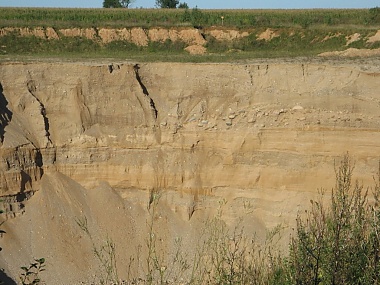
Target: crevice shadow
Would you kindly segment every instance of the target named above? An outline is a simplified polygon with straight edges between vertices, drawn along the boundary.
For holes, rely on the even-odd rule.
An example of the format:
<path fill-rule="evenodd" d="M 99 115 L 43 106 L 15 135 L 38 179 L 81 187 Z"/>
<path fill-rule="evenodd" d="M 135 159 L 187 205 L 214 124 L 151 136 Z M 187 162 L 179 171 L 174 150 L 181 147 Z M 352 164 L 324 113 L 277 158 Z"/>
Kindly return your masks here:
<path fill-rule="evenodd" d="M 0 270 L 0 284 L 9 285 L 17 285 L 17 283 L 11 278 L 2 270 Z"/>
<path fill-rule="evenodd" d="M 133 66 L 134 70 L 136 79 L 138 82 L 143 92 L 143 94 L 149 97 L 149 93 L 146 87 L 143 83 L 139 74 L 140 65 L 136 64 Z"/>
<path fill-rule="evenodd" d="M 143 92 L 143 94 L 149 98 L 149 103 L 151 108 L 153 112 L 154 118 L 157 119 L 158 117 L 158 111 L 153 100 L 150 96 L 148 91 L 146 87 L 143 83 L 140 76 L 139 71 L 140 67 L 137 63 L 133 66 L 134 70 L 136 79 L 138 82 Z"/>
<path fill-rule="evenodd" d="M 32 180 L 30 175 L 28 174 L 23 170 L 21 170 L 21 184 L 20 191 L 21 193 L 25 192 L 26 188 L 26 186 L 29 182 L 30 186 L 32 186 Z"/>
<path fill-rule="evenodd" d="M 8 125 L 12 118 L 13 113 L 7 108 L 8 102 L 6 98 L 3 93 L 3 87 L 1 83 L 0 84 L 0 138 L 2 143 L 4 139 L 5 129 L 5 127 Z"/>

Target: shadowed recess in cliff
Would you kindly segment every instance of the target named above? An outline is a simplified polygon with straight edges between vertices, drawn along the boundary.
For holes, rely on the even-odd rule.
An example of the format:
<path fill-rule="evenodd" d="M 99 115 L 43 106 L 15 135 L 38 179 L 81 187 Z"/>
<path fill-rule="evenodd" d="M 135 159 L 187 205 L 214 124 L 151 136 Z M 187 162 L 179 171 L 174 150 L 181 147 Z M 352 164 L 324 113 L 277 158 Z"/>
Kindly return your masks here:
<path fill-rule="evenodd" d="M 1 142 L 3 142 L 4 138 L 5 131 L 5 127 L 8 125 L 12 118 L 12 112 L 7 108 L 8 102 L 6 99 L 6 98 L 3 93 L 3 87 L 1 83 L 0 84 L 0 134 Z"/>
<path fill-rule="evenodd" d="M 30 175 L 23 170 L 21 170 L 21 178 L 20 191 L 21 193 L 25 191 L 26 187 L 26 183 L 27 184 L 29 183 L 31 186 L 32 184 L 32 180 Z"/>
<path fill-rule="evenodd" d="M 137 64 L 136 64 L 133 66 L 136 78 L 139 84 L 142 89 L 144 95 L 148 97 L 150 101 L 150 106 L 154 114 L 154 118 L 157 119 L 158 115 L 158 111 L 156 108 L 155 104 L 153 100 L 150 96 L 148 91 L 145 85 L 143 84 L 140 76 L 139 73 L 140 66 Z"/>

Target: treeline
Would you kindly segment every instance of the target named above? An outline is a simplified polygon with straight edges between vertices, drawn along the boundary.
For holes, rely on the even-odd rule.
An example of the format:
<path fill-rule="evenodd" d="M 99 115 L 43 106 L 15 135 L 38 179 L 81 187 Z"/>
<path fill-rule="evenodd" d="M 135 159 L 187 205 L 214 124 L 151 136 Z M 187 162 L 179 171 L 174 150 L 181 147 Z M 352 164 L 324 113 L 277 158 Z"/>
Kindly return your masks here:
<path fill-rule="evenodd" d="M 238 28 L 255 27 L 270 27 L 274 28 L 289 27 L 300 27 L 305 28 L 319 26 L 337 26 L 344 25 L 366 27 L 380 26 L 380 7 L 368 9 L 343 9 L 325 10 L 321 9 L 309 10 L 202 10 L 197 8 L 189 9 L 76 9 L 42 8 L 0 8 L 0 27 L 25 27 L 46 26 L 59 28 L 70 27 L 129 27 L 138 26 L 142 27 L 163 26 L 167 27 L 194 26 L 200 27 L 221 26 Z"/>

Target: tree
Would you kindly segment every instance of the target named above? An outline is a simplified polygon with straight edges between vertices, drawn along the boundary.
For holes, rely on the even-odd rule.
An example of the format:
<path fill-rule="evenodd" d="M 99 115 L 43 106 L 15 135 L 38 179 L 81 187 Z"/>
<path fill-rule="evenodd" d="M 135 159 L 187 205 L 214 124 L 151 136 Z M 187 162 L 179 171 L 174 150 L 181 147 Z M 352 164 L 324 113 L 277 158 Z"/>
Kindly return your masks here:
<path fill-rule="evenodd" d="M 136 0 L 104 0 L 103 5 L 104 8 L 129 8 L 129 6 Z"/>
<path fill-rule="evenodd" d="M 121 4 L 120 4 L 119 0 L 104 0 L 103 5 L 104 8 L 121 8 Z"/>
<path fill-rule="evenodd" d="M 185 2 L 181 3 L 180 3 L 178 7 L 178 8 L 183 9 L 189 9 L 189 7 L 187 3 Z"/>
<path fill-rule="evenodd" d="M 121 3 L 122 7 L 127 8 L 129 8 L 130 5 L 136 1 L 134 0 L 120 0 L 120 5 Z"/>
<path fill-rule="evenodd" d="M 162 8 L 176 8 L 179 3 L 179 1 L 177 0 L 156 0 L 156 6 Z"/>

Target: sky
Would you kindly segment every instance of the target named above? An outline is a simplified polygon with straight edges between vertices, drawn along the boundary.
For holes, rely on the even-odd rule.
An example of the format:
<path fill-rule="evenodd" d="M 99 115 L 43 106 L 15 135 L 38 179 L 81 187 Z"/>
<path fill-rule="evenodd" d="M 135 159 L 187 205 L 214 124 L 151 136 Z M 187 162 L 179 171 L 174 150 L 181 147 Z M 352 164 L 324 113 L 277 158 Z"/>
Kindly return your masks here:
<path fill-rule="evenodd" d="M 380 0 L 287 0 L 289 1 L 283 0 L 180 0 L 180 2 L 186 2 L 190 8 L 197 7 L 201 9 L 283 9 L 288 9 L 321 8 L 371 8 L 380 6 Z M 83 8 L 101 8 L 102 6 L 103 0 L 65 0 L 61 1 L 55 0 L 0 0 L 0 7 L 60 7 Z M 155 0 L 135 0 L 131 7 L 134 8 L 155 8 Z"/>

